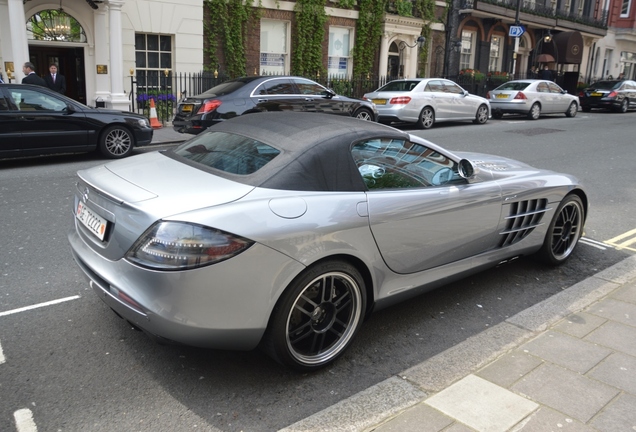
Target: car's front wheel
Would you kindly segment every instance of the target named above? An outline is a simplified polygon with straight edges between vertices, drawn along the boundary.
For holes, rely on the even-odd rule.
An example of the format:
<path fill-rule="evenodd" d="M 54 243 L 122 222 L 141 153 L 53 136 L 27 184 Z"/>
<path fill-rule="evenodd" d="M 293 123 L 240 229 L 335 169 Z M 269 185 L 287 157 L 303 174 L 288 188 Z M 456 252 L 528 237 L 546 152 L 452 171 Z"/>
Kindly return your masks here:
<path fill-rule="evenodd" d="M 477 111 L 476 116 L 473 122 L 477 124 L 485 124 L 488 120 L 488 109 L 486 105 L 480 105 Z"/>
<path fill-rule="evenodd" d="M 558 207 L 550 224 L 542 247 L 537 254 L 538 258 L 547 263 L 553 265 L 558 265 L 564 263 L 572 254 L 583 232 L 583 227 L 585 220 L 585 213 L 584 206 L 580 197 L 574 194 L 570 194 L 564 198 Z"/>
<path fill-rule="evenodd" d="M 361 120 L 370 121 L 374 121 L 374 117 L 372 113 L 368 110 L 363 108 L 361 108 L 354 113 L 354 117 Z"/>
<path fill-rule="evenodd" d="M 314 370 L 328 365 L 340 356 L 350 344 L 362 323 L 366 306 L 366 298 L 364 281 L 358 270 L 348 263 L 334 260 L 322 262 L 310 268 L 293 281 L 281 297 L 275 307 L 262 343 L 263 350 L 281 364 L 303 371 Z"/>
<path fill-rule="evenodd" d="M 101 134 L 99 140 L 99 150 L 104 156 L 113 159 L 122 158 L 128 156 L 132 153 L 134 146 L 134 138 L 130 130 L 123 126 L 117 125 L 113 125 L 104 129 Z"/>
<path fill-rule="evenodd" d="M 530 109 L 528 113 L 528 118 L 531 120 L 535 120 L 539 119 L 541 110 L 539 103 L 534 103 Z"/>
<path fill-rule="evenodd" d="M 568 109 L 565 114 L 568 117 L 575 117 L 578 111 L 578 104 L 577 106 L 576 102 L 572 102 L 568 108 Z"/>
<path fill-rule="evenodd" d="M 426 106 L 428 107 L 423 108 L 418 119 L 417 127 L 423 129 L 428 129 L 432 127 L 435 121 L 435 115 L 434 111 L 432 107 Z"/>

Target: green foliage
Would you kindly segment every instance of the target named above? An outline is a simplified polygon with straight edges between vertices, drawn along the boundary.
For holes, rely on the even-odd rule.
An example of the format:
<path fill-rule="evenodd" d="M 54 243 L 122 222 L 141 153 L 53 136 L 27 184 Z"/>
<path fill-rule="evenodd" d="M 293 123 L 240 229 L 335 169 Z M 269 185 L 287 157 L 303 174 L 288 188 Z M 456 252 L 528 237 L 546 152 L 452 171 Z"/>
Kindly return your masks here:
<path fill-rule="evenodd" d="M 388 0 L 358 0 L 359 12 L 359 17 L 356 24 L 356 43 L 353 49 L 354 75 L 363 75 L 371 72 L 377 49 L 378 51 L 380 39 L 382 35 L 382 26 L 383 18 Z"/>
<path fill-rule="evenodd" d="M 295 4 L 296 20 L 296 32 L 294 36 L 294 48 L 292 60 L 292 74 L 299 75 L 306 75 L 325 74 L 322 58 L 323 43 L 325 32 L 325 24 L 327 20 L 325 9 L 326 0 L 297 0 Z"/>
<path fill-rule="evenodd" d="M 216 54 L 220 43 L 225 56 L 225 68 L 228 76 L 233 78 L 246 75 L 246 26 L 250 18 L 260 16 L 260 7 L 255 7 L 253 0 L 210 0 L 204 0 L 204 4 L 210 15 L 209 21 L 204 23 L 204 34 L 207 41 L 207 53 L 210 59 L 210 63 L 204 66 L 205 70 L 214 71 L 219 61 Z"/>
<path fill-rule="evenodd" d="M 398 15 L 403 16 L 412 16 L 413 4 L 411 1 L 407 0 L 396 0 L 395 3 L 395 7 Z"/>
<path fill-rule="evenodd" d="M 432 34 L 430 25 L 436 20 L 435 13 L 435 0 L 415 0 L 415 9 L 417 13 L 424 21 L 421 35 L 426 38 L 427 42 L 419 52 L 419 64 L 426 64 L 429 54 L 430 38 Z M 418 76 L 422 76 L 422 74 L 418 72 Z"/>

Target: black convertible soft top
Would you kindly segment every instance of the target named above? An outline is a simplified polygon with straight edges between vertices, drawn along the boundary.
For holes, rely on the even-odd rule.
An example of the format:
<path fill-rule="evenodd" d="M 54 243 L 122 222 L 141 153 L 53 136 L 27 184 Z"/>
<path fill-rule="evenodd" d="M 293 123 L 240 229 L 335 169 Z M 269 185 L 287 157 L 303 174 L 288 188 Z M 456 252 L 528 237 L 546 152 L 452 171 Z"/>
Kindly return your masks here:
<path fill-rule="evenodd" d="M 212 169 L 211 173 L 242 183 L 258 187 L 287 190 L 312 191 L 366 191 L 366 187 L 351 154 L 352 145 L 360 141 L 375 138 L 401 139 L 408 140 L 408 135 L 396 129 L 376 123 L 347 117 L 323 114 L 292 112 L 270 112 L 243 115 L 220 123 L 208 129 L 205 133 L 223 132 L 240 135 L 260 141 L 280 150 L 280 154 L 259 170 L 249 175 L 236 175 Z M 183 161 L 180 157 L 173 154 L 171 156 Z"/>

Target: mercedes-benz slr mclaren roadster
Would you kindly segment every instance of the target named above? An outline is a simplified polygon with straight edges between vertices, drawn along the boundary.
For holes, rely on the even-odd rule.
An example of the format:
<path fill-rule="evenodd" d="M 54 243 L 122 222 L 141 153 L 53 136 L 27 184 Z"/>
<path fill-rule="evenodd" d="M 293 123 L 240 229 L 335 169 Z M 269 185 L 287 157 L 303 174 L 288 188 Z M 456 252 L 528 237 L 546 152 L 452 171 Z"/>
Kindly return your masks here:
<path fill-rule="evenodd" d="M 331 363 L 345 352 L 368 313 L 515 257 L 532 254 L 555 266 L 570 258 L 583 231 L 589 200 L 576 179 L 568 175 L 537 169 L 515 160 L 482 154 L 452 153 L 428 141 L 393 128 L 356 119 L 316 114 L 287 112 L 242 116 L 222 123 L 174 149 L 145 154 L 80 171 L 73 210 L 75 223 L 69 237 L 74 258 L 100 297 L 123 319 L 161 340 L 212 348 L 249 350 L 259 346 L 279 363 L 301 370 L 313 370 Z"/>

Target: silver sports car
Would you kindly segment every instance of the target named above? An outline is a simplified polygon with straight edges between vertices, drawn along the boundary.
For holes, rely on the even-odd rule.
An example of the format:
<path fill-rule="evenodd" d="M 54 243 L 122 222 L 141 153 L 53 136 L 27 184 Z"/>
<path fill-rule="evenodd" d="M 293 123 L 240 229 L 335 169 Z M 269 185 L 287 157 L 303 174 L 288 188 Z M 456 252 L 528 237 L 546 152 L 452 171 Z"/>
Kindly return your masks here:
<path fill-rule="evenodd" d="M 589 200 L 575 177 L 542 170 L 506 158 L 474 153 L 453 153 L 423 139 L 381 124 L 320 114 L 285 112 L 243 116 L 228 120 L 172 150 L 149 153 L 80 171 L 73 208 L 74 228 L 68 235 L 74 258 L 104 302 L 129 323 L 160 339 L 204 347 L 248 350 L 259 346 L 280 363 L 301 370 L 314 370 L 332 362 L 345 352 L 368 313 L 473 273 L 523 255 L 535 254 L 551 265 L 561 264 L 572 255 L 583 230 Z"/>

